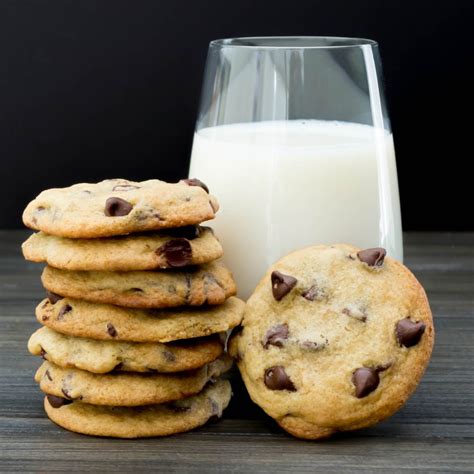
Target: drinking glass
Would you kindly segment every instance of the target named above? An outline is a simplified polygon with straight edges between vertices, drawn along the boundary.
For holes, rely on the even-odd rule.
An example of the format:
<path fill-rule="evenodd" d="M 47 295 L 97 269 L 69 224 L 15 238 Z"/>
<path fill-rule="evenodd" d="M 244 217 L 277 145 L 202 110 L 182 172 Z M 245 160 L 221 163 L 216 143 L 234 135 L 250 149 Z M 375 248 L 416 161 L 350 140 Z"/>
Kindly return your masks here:
<path fill-rule="evenodd" d="M 248 37 L 212 41 L 209 46 L 200 107 L 194 138 L 189 176 L 203 180 L 222 205 L 213 226 L 224 247 L 224 260 L 234 274 L 241 298 L 248 297 L 268 267 L 285 254 L 302 247 L 317 244 L 348 243 L 361 247 L 385 247 L 390 256 L 403 260 L 400 208 L 393 139 L 384 99 L 380 56 L 377 42 L 366 39 L 330 37 Z"/>

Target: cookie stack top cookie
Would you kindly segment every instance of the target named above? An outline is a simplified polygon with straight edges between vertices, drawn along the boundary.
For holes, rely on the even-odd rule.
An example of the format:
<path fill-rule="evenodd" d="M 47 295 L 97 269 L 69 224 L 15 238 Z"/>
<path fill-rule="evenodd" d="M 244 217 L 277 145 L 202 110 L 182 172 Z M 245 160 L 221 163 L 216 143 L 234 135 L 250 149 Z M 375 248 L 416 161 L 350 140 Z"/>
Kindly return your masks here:
<path fill-rule="evenodd" d="M 134 182 L 123 179 L 109 179 L 95 184 L 87 183 L 76 184 L 66 188 L 49 189 L 39 194 L 26 208 L 23 214 L 23 222 L 29 228 L 42 231 L 51 235 L 73 238 L 88 238 L 107 237 L 139 232 L 197 224 L 213 218 L 219 208 L 217 200 L 209 194 L 208 186 L 196 179 L 186 179 L 176 183 L 168 183 L 158 180 L 150 180 L 142 182 Z"/>

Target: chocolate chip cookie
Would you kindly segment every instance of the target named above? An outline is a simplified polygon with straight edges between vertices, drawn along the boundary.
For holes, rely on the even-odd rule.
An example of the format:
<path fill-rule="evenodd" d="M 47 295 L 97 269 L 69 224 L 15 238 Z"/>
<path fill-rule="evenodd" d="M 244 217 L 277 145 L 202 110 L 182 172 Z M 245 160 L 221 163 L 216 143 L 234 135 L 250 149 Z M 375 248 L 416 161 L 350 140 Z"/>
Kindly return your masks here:
<path fill-rule="evenodd" d="M 45 262 L 56 268 L 70 270 L 126 271 L 131 270 L 149 270 L 171 268 L 179 268 L 191 265 L 196 265 L 210 262 L 221 257 L 223 253 L 222 246 L 209 227 L 193 226 L 188 226 L 154 232 L 107 238 L 87 239 L 72 239 L 48 235 L 43 232 L 32 234 L 27 241 L 23 243 L 22 248 L 25 259 L 36 262 Z"/>
<path fill-rule="evenodd" d="M 58 333 L 44 326 L 35 332 L 29 339 L 28 348 L 31 354 L 41 356 L 45 359 L 63 368 L 76 368 L 99 374 L 111 372 L 112 370 L 142 372 L 176 372 L 194 369 L 211 362 L 222 355 L 224 349 L 223 344 L 218 335 L 191 341 L 183 341 L 165 344 L 154 342 L 143 343 L 116 341 L 99 341 L 91 339 L 69 336 Z M 113 333 L 116 329 L 110 324 L 108 328 L 109 333 Z"/>
<path fill-rule="evenodd" d="M 148 309 L 126 308 L 108 304 L 93 303 L 70 298 L 64 298 L 50 293 L 48 298 L 42 301 L 36 308 L 36 317 L 40 323 L 63 334 L 100 340 L 130 341 L 141 342 L 159 342 L 163 343 L 183 339 L 196 338 L 226 331 L 240 324 L 244 310 L 245 302 L 235 297 L 230 297 L 221 305 L 194 307 L 183 307 L 171 309 Z"/>
<path fill-rule="evenodd" d="M 110 374 L 95 374 L 80 369 L 62 368 L 48 361 L 44 362 L 38 370 L 34 378 L 40 385 L 40 389 L 47 394 L 65 398 L 69 400 L 78 400 L 95 405 L 124 406 L 137 406 L 163 403 L 181 399 L 200 392 L 209 380 L 213 380 L 230 369 L 233 361 L 226 355 L 201 368 L 191 371 L 172 374 L 144 374 L 123 372 Z"/>
<path fill-rule="evenodd" d="M 23 221 L 26 226 L 53 235 L 72 238 L 87 238 L 106 237 L 159 229 L 197 224 L 213 218 L 219 207 L 217 200 L 209 194 L 206 186 L 197 180 L 183 180 L 178 183 L 168 183 L 158 180 L 150 180 L 142 182 L 134 182 L 123 179 L 110 179 L 95 184 L 89 183 L 76 184 L 66 188 L 49 189 L 39 194 L 26 208 L 23 214 Z"/>
<path fill-rule="evenodd" d="M 348 245 L 310 247 L 295 252 L 283 258 L 270 268 L 248 301 L 244 314 L 243 329 L 230 340 L 230 352 L 236 359 L 251 398 L 286 430 L 297 437 L 312 439 L 327 437 L 336 432 L 371 426 L 396 412 L 414 391 L 429 361 L 434 339 L 434 330 L 430 308 L 423 288 L 409 270 L 399 262 L 386 256 L 384 248 L 360 250 Z"/>
<path fill-rule="evenodd" d="M 115 304 L 120 306 L 140 308 L 154 308 L 171 307 L 184 305 L 197 306 L 205 304 L 214 305 L 223 303 L 228 297 L 235 295 L 236 291 L 235 283 L 229 270 L 216 261 L 197 267 L 189 267 L 179 270 L 114 272 L 100 271 L 79 271 L 61 270 L 48 266 L 44 270 L 42 276 L 42 283 L 46 289 L 59 295 L 95 302 Z"/>
<path fill-rule="evenodd" d="M 172 403 L 139 407 L 120 407 L 98 406 L 88 404 L 78 401 L 73 402 L 62 397 L 50 396 L 45 397 L 44 406 L 48 416 L 54 422 L 68 430 L 88 435 L 124 438 L 134 438 L 158 436 L 166 436 L 191 430 L 206 423 L 211 417 L 220 417 L 230 401 L 231 395 L 230 383 L 225 380 L 219 380 L 214 384 L 208 384 L 204 390 L 198 394 Z"/>

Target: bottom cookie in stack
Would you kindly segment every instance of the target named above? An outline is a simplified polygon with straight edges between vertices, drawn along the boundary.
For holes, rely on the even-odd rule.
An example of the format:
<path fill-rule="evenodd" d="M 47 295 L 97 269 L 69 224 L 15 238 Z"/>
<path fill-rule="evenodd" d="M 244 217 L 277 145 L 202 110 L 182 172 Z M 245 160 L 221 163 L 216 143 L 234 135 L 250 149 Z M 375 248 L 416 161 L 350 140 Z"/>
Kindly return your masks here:
<path fill-rule="evenodd" d="M 220 379 L 214 383 L 209 383 L 199 394 L 171 403 L 158 404 L 139 407 L 118 407 L 93 405 L 77 401 L 72 402 L 55 396 L 47 395 L 44 401 L 45 410 L 50 419 L 59 425 L 71 431 L 89 435 L 125 438 L 133 438 L 163 436 L 189 431 L 204 424 L 212 417 L 220 417 L 223 411 L 227 406 L 231 397 L 231 386 L 227 380 Z"/>

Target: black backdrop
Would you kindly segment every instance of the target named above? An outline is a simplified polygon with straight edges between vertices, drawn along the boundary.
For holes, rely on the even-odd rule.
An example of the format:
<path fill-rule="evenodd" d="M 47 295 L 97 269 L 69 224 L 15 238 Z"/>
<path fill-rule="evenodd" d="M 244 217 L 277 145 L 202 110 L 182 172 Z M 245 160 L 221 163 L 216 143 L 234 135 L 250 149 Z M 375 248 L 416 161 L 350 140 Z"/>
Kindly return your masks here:
<path fill-rule="evenodd" d="M 369 37 L 379 41 L 384 65 L 388 100 L 395 137 L 404 228 L 408 230 L 466 230 L 474 228 L 472 216 L 471 179 L 465 167 L 472 156 L 472 134 L 467 99 L 474 82 L 466 67 L 472 66 L 472 1 L 384 0 L 240 0 L 236 1 L 214 0 L 189 1 L 177 0 L 0 0 L 0 227 L 19 227 L 22 208 L 42 189 L 111 177 L 178 179 L 186 174 L 207 46 L 211 38 L 256 35 L 324 35 Z"/>

